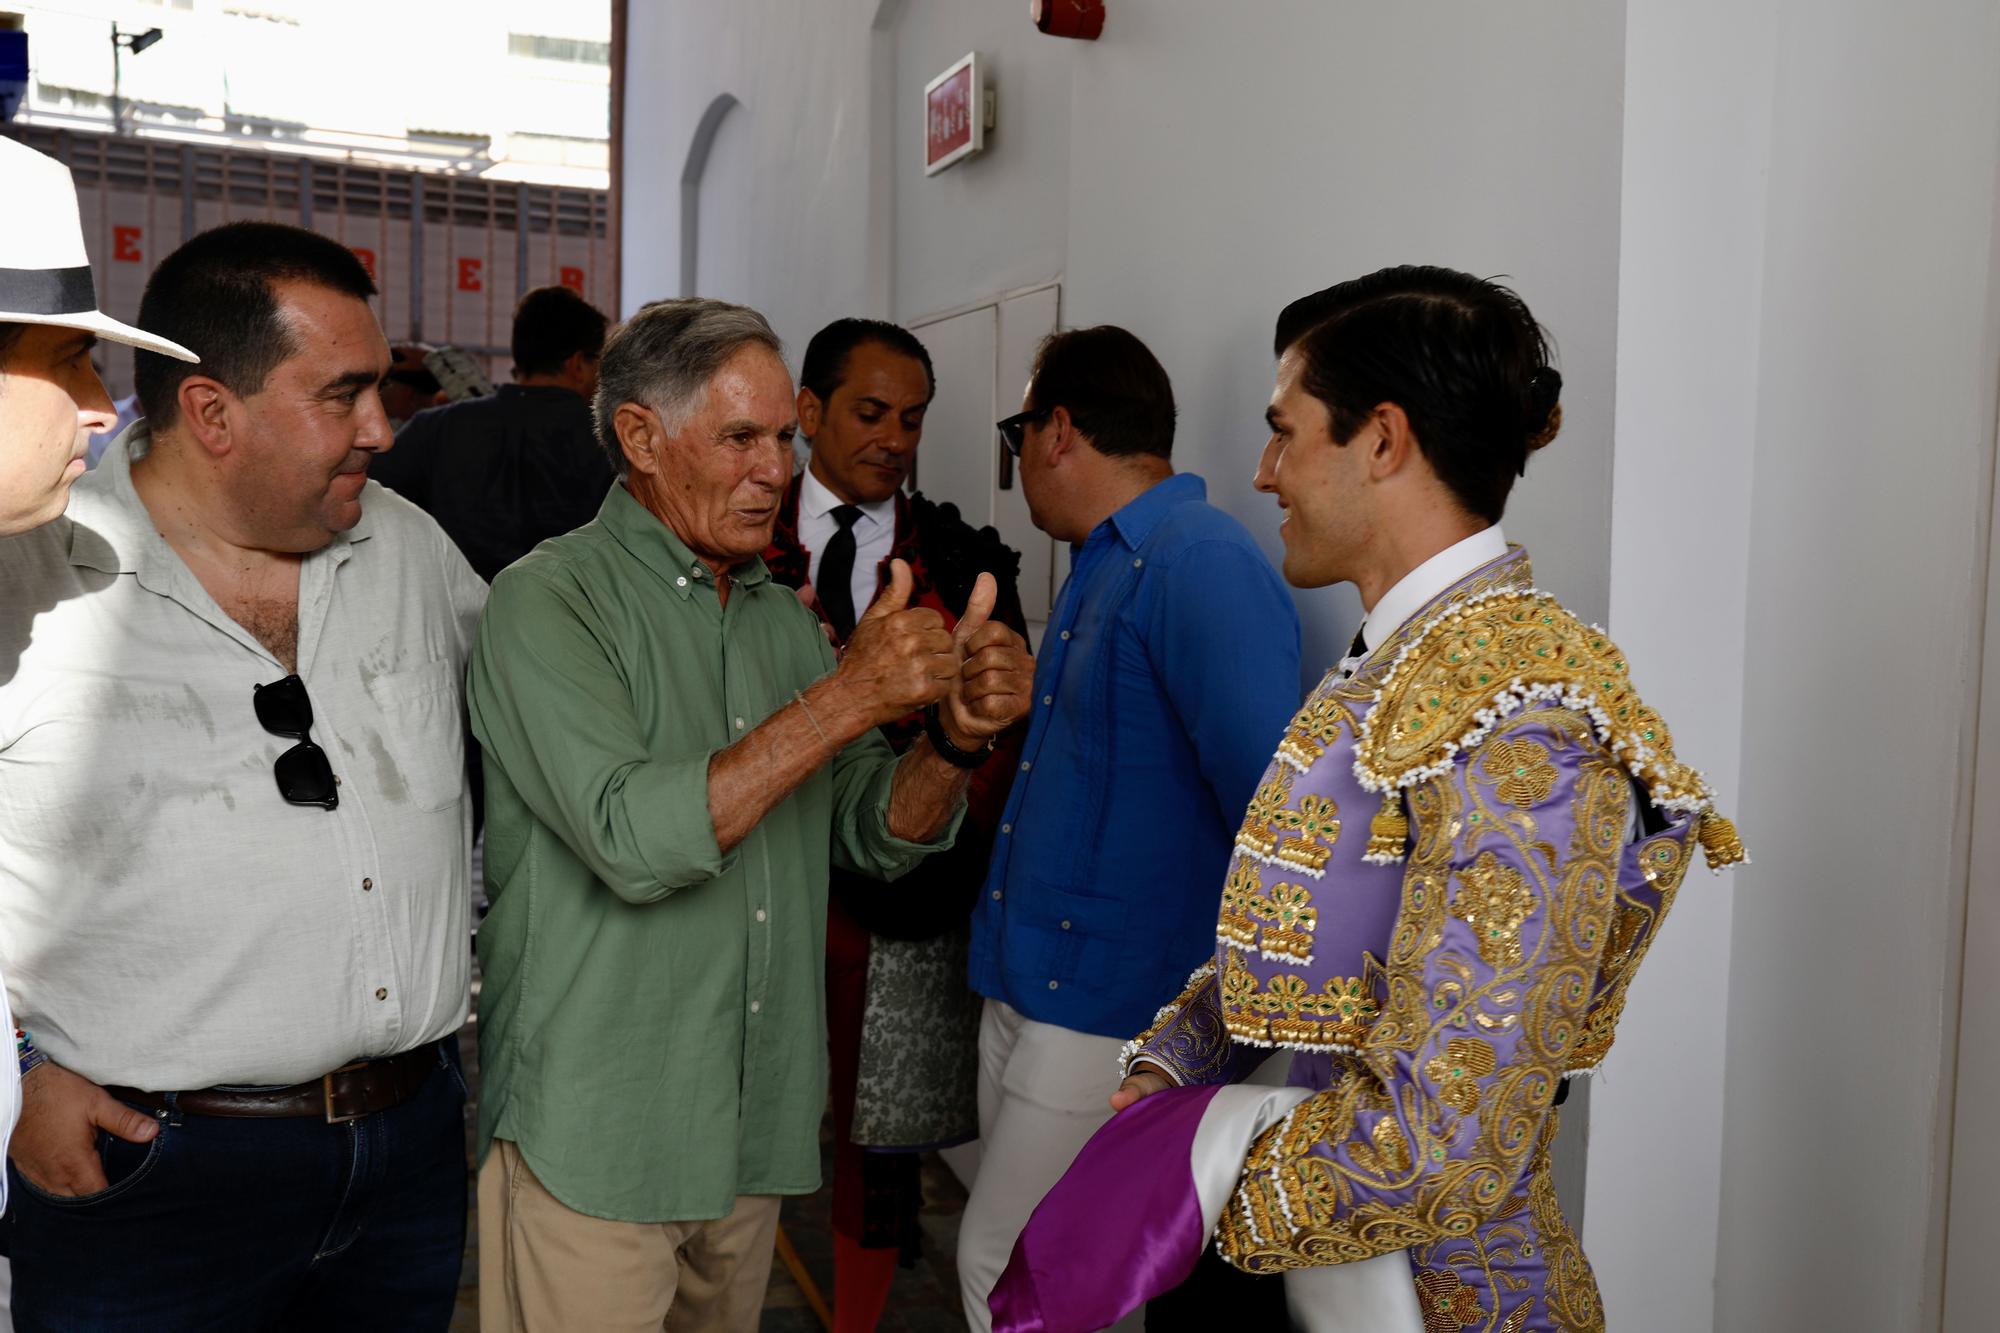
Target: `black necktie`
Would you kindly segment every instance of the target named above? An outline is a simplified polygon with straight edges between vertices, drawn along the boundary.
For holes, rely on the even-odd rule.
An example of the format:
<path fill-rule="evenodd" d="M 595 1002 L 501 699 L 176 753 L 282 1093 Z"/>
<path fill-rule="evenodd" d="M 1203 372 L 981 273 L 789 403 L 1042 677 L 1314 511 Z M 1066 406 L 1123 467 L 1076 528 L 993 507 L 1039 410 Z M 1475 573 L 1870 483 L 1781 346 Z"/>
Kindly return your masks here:
<path fill-rule="evenodd" d="M 852 575 L 856 553 L 856 542 L 852 530 L 862 511 L 854 505 L 840 505 L 831 510 L 839 529 L 828 542 L 822 554 L 816 587 L 819 600 L 838 636 L 844 641 L 852 632 L 856 619 L 852 593 Z"/>

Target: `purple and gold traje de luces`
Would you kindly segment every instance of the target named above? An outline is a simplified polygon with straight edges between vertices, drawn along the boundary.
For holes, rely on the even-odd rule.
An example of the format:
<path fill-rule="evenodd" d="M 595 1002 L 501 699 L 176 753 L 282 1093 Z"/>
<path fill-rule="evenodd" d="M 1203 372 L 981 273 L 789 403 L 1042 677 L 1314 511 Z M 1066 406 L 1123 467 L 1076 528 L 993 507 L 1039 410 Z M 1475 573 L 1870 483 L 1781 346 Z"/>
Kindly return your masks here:
<path fill-rule="evenodd" d="M 997 1328 L 1069 1328 L 1065 1309 L 1098 1306 L 1107 1270 L 1133 1272 L 1128 1309 L 1185 1277 L 1211 1234 L 1225 1260 L 1254 1273 L 1319 1271 L 1402 1253 L 1415 1299 L 1410 1329 L 1597 1330 L 1604 1320 L 1591 1271 L 1556 1202 L 1547 1159 L 1561 1080 L 1593 1069 L 1609 1050 L 1628 986 L 1700 843 L 1715 869 L 1746 859 L 1704 780 L 1675 757 L 1666 725 L 1637 697 L 1615 644 L 1533 587 L 1527 553 L 1516 547 L 1431 601 L 1345 678 L 1330 674 L 1297 711 L 1247 811 L 1221 894 L 1215 957 L 1127 1050 L 1186 1089 L 1237 1082 L 1276 1047 L 1295 1050 L 1289 1082 L 1305 1094 L 1271 1124 L 1250 1126 L 1228 1197 L 1196 1210 L 1134 1195 L 1130 1165 L 1151 1150 L 1170 1194 L 1201 1174 L 1199 1154 L 1231 1139 L 1215 1123 L 1244 1099 L 1203 1100 L 1194 1112 L 1114 1117 L 1036 1214 L 993 1298 Z M 1329 1309 L 1305 1327 L 1351 1328 Z M 1092 1226 L 1062 1215 L 1088 1205 Z"/>

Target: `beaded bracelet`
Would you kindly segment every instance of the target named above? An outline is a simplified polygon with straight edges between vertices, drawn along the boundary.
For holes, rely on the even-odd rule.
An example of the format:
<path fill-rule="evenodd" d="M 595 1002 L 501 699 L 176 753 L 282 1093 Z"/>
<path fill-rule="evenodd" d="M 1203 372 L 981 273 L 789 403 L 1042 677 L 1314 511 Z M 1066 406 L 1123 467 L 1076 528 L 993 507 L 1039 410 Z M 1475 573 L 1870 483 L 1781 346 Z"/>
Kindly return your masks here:
<path fill-rule="evenodd" d="M 34 1045 L 31 1034 L 26 1029 L 16 1028 L 15 1033 L 16 1050 L 20 1076 L 24 1078 L 37 1066 L 48 1061 L 49 1057 Z"/>

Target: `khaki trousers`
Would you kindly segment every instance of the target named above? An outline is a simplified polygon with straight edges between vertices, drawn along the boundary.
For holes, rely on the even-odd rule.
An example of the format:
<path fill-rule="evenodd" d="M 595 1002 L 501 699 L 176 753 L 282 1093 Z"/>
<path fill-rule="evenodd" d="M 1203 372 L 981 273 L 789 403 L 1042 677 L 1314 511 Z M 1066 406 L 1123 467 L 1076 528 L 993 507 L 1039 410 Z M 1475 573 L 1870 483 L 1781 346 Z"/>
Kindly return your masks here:
<path fill-rule="evenodd" d="M 495 1140 L 478 1177 L 480 1313 L 482 1333 L 661 1333 L 754 1333 L 758 1329 L 773 1256 L 780 1201 L 776 1196 L 740 1196 L 728 1217 L 708 1221 L 635 1223 L 592 1218 L 561 1203 L 541 1184 L 511 1141 Z"/>

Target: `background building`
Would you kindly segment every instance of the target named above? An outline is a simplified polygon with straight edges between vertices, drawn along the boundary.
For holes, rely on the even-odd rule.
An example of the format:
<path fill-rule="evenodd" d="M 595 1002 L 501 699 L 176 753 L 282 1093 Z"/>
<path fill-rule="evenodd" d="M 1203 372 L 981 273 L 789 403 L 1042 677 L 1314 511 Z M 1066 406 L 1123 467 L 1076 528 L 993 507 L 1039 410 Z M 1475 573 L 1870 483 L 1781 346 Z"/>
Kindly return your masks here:
<path fill-rule="evenodd" d="M 378 315 L 393 341 L 451 343 L 478 354 L 496 382 L 509 378 L 508 335 L 514 300 L 530 286 L 562 281 L 607 310 L 617 304 L 608 198 L 609 6 L 499 2 L 355 0 L 92 0 L 18 7 L 10 18 L 29 35 L 28 95 L 6 132 L 70 163 L 78 185 L 88 243 L 107 311 L 131 319 L 152 264 L 194 232 L 231 220 L 266 218 L 313 227 L 353 247 L 377 277 Z M 106 348 L 103 369 L 115 395 L 130 391 L 130 350 Z M 160 33 L 140 50 L 122 49 L 114 68 L 113 33 L 136 35 Z"/>

